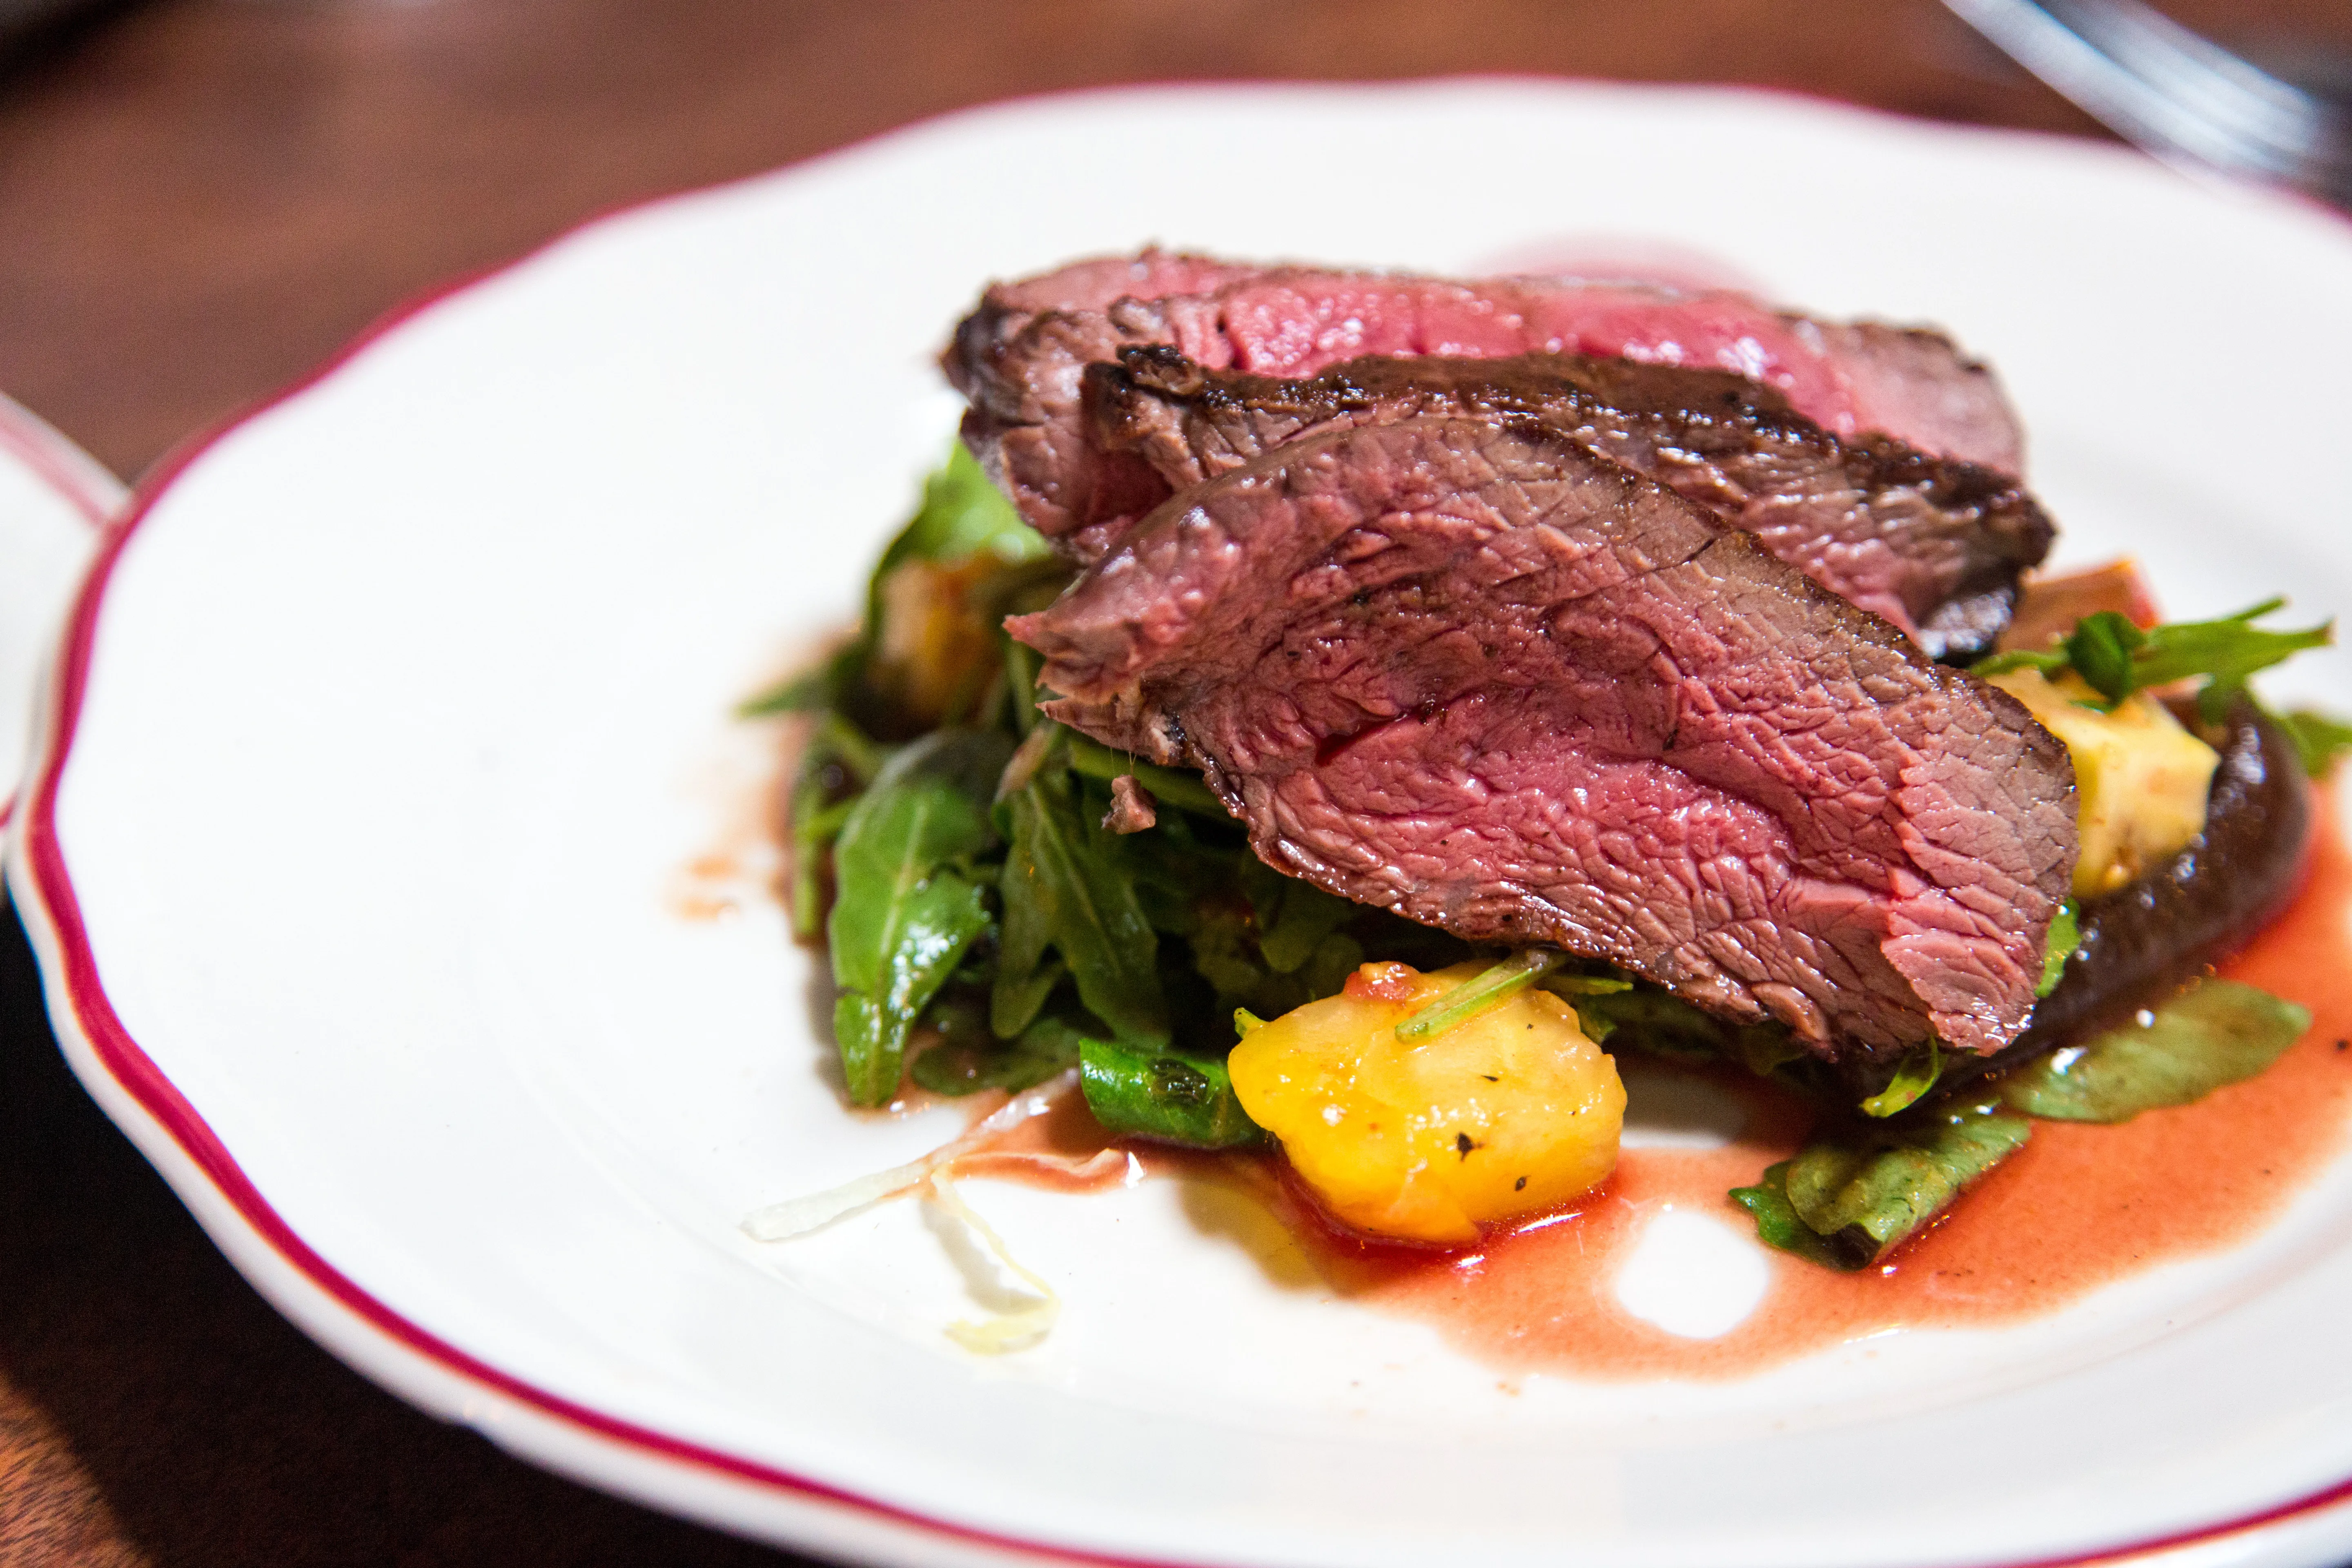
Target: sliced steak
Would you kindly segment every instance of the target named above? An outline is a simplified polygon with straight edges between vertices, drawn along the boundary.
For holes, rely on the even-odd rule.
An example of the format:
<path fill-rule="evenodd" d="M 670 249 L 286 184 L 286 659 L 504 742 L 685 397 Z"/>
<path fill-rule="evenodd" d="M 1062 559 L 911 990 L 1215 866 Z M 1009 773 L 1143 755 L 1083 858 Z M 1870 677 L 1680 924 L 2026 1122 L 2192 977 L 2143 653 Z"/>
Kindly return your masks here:
<path fill-rule="evenodd" d="M 1883 436 L 1840 441 L 1768 389 L 1729 373 L 1548 353 L 1490 360 L 1361 358 L 1307 379 L 1286 379 L 1201 367 L 1166 345 L 1124 348 L 1118 362 L 1087 366 L 1081 397 L 1094 451 L 1108 460 L 1139 456 L 1173 493 L 1320 428 L 1450 413 L 1529 415 L 1756 534 L 1770 552 L 1912 636 L 1935 658 L 1984 653 L 2010 619 L 2021 573 L 2043 559 L 2054 532 L 2046 516 L 2012 479 L 1973 464 L 1926 456 Z"/>
<path fill-rule="evenodd" d="M 1969 1052 L 2000 1049 L 2026 1025 L 2046 932 L 2075 858 L 2074 784 L 2065 749 L 2006 695 L 1945 666 L 1682 498 L 1534 422 L 1435 417 L 1340 430 L 1286 445 L 1170 500 L 1045 611 L 1008 624 L 1047 658 L 1041 682 L 1065 696 L 1047 710 L 1106 743 L 1202 771 L 1273 868 L 1475 941 L 1556 944 L 1621 964 L 1727 1016 L 1779 1018 L 1830 1058 L 1888 1055 L 1933 1036 Z"/>
<path fill-rule="evenodd" d="M 1494 358 L 1529 353 L 1569 353 L 1730 370 L 1779 390 L 1794 407 L 1840 437 L 1877 429 L 1919 448 L 2018 473 L 2021 447 L 2016 425 L 1990 374 L 1934 332 L 1828 323 L 1776 312 L 1743 295 L 1524 278 L 1461 282 L 1410 275 L 1258 267 L 1148 251 L 1132 258 L 1098 258 L 991 289 L 958 329 L 942 362 L 951 382 L 971 399 L 964 437 L 1033 523 L 1082 561 L 1108 548 L 1088 527 L 1137 511 L 1121 479 L 1150 476 L 1087 461 L 1078 406 L 1082 370 L 1129 345 L 1167 342 L 1203 365 L 1300 377 L 1367 354 Z"/>
<path fill-rule="evenodd" d="M 1829 322 L 1787 313 L 1781 319 L 1802 335 L 1818 342 L 1822 356 L 1838 367 L 1857 411 L 1857 429 L 1882 432 L 1924 450 L 1976 463 L 2012 476 L 2023 475 L 2023 435 L 2016 416 L 1987 366 L 1966 357 L 1949 337 L 1939 331 L 1871 321 Z"/>

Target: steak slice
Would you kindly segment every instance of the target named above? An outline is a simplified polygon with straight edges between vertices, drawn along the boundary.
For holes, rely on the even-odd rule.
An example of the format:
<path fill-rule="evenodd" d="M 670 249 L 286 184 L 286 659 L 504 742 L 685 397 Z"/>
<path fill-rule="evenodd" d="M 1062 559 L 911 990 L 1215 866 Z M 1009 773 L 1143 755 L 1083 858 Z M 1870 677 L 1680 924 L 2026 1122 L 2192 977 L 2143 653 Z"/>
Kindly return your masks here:
<path fill-rule="evenodd" d="M 1946 666 L 1672 492 L 1532 422 L 1435 416 L 1336 431 L 1289 444 L 1171 500 L 1045 611 L 1007 624 L 1046 658 L 1041 682 L 1063 695 L 1047 711 L 1106 743 L 1203 772 L 1272 868 L 1477 942 L 1554 944 L 1620 964 L 1731 1018 L 1776 1017 L 1832 1060 L 1897 1053 L 1932 1036 L 1968 1052 L 1998 1050 L 2026 1026 L 2049 922 L 2065 891 L 2076 847 L 2073 772 L 2064 748 L 2007 695 Z"/>
<path fill-rule="evenodd" d="M 1926 456 L 1883 436 L 1840 441 L 1768 389 L 1729 373 L 1548 353 L 1492 360 L 1361 358 L 1304 380 L 1202 368 L 1164 344 L 1122 349 L 1119 360 L 1086 368 L 1082 400 L 1095 451 L 1139 457 L 1173 493 L 1252 459 L 1274 447 L 1320 428 L 1447 413 L 1529 415 L 1756 534 L 1769 551 L 1834 592 L 1896 625 L 1937 658 L 1985 653 L 2011 617 L 2021 572 L 2043 559 L 2054 532 L 2046 516 L 2012 479 L 1973 464 Z"/>
<path fill-rule="evenodd" d="M 1727 369 L 1776 388 L 1799 410 L 1841 437 L 1875 429 L 1924 449 L 2018 473 L 2021 446 L 2017 426 L 1990 374 L 1936 332 L 1828 323 L 1775 311 L 1745 295 L 1526 278 L 1461 281 L 1399 274 L 1260 267 L 1148 251 L 1133 258 L 1097 258 L 991 289 L 958 329 L 941 361 L 951 382 L 971 399 L 963 437 L 1032 523 L 1083 562 L 1108 548 L 1089 526 L 1138 512 L 1121 478 L 1150 479 L 1138 468 L 1087 463 L 1078 405 L 1082 370 L 1129 345 L 1164 342 L 1209 367 L 1304 377 L 1364 354 L 1494 358 L 1529 353 L 1567 353 Z"/>

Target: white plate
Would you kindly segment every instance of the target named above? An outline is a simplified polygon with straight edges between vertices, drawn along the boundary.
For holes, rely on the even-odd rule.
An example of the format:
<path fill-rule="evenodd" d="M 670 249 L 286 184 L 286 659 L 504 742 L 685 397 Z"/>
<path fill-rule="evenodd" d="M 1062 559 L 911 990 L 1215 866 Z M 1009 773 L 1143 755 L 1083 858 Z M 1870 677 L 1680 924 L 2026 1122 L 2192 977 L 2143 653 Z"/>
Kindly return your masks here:
<path fill-rule="evenodd" d="M 0 824 L 13 812 L 15 787 L 26 762 L 41 669 L 102 528 L 127 499 L 121 482 L 55 430 L 17 404 L 0 396 Z"/>
<path fill-rule="evenodd" d="M 249 1278 L 298 1322 L 373 1378 L 534 1459 L 662 1506 L 820 1552 L 919 1563 L 1093 1557 L 1192 1563 L 1932 1564 L 2047 1562 L 2134 1551 L 2178 1563 L 2309 1563 L 2352 1551 L 2352 1171 L 2338 1168 L 2246 1247 L 2141 1275 L 2051 1318 L 1998 1332 L 1899 1333 L 1734 1384 L 1498 1382 L 1418 1327 L 1273 1279 L 1173 1182 L 1080 1198 L 975 1183 L 972 1198 L 1066 1300 L 1062 1328 L 1038 1351 L 986 1363 L 939 1331 L 971 1308 L 918 1207 L 899 1204 L 781 1248 L 741 1236 L 746 1211 L 912 1154 L 955 1119 L 856 1120 L 839 1109 L 812 1027 L 813 969 L 766 903 L 718 921 L 678 913 L 678 870 L 726 837 L 744 747 L 729 705 L 851 612 L 863 571 L 952 426 L 929 356 L 983 279 L 1140 242 L 1454 270 L 1599 235 L 1717 255 L 1816 311 L 1940 320 L 2000 364 L 2033 431 L 2037 482 L 2079 556 L 2136 549 L 2183 613 L 2225 610 L 2286 584 L 2307 611 L 2352 606 L 2352 537 L 2329 464 L 2352 416 L 2352 236 L 2332 220 L 2085 145 L 1930 128 L 1762 95 L 1482 82 L 1393 88 L 1166 89 L 1019 104 L 931 124 L 784 174 L 609 219 L 400 321 L 157 483 L 80 604 L 12 867 L 73 1064 Z M 2296 671 L 2305 688 L 2351 687 L 2333 655 Z"/>

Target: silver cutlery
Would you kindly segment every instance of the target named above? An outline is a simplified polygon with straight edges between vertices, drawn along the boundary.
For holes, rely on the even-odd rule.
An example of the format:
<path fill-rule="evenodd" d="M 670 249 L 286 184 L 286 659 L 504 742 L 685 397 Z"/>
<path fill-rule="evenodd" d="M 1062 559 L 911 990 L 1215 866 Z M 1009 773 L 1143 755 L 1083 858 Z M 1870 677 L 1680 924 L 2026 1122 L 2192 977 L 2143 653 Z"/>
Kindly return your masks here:
<path fill-rule="evenodd" d="M 2292 187 L 2352 211 L 2352 102 L 2283 79 L 2135 0 L 1947 0 L 1946 5 L 2037 77 L 2125 138 L 2165 159 Z"/>

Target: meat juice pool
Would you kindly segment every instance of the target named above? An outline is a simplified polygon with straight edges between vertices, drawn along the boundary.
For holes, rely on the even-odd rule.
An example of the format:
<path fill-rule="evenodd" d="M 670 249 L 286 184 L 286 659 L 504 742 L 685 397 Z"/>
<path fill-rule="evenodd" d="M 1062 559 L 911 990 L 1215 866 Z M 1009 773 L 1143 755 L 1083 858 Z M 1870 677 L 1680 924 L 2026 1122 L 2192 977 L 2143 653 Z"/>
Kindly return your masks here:
<path fill-rule="evenodd" d="M 1762 1298 L 1737 1326 L 1713 1339 L 1675 1335 L 1629 1312 L 1617 1297 L 1620 1272 L 1652 1220 L 1669 1210 L 1705 1215 L 1745 1235 L 1752 1223 L 1726 1195 L 1801 1146 L 1810 1118 L 1801 1102 L 1734 1069 L 1628 1069 L 1629 1079 L 1671 1070 L 1707 1084 L 1739 1107 L 1742 1125 L 1716 1148 L 1627 1146 L 1609 1181 L 1569 1208 L 1491 1237 L 1471 1252 L 1443 1252 L 1371 1243 L 1333 1228 L 1272 1157 L 1129 1147 L 1126 1159 L 1101 1159 L 1108 1140 L 1076 1096 L 958 1163 L 958 1172 L 1077 1193 L 1123 1184 L 1142 1171 L 1235 1187 L 1279 1216 L 1339 1298 L 1433 1324 L 1458 1349 L 1504 1372 L 1547 1372 L 1589 1378 L 1729 1378 L 1892 1328 L 1985 1328 L 2052 1312 L 2104 1284 L 2159 1263 L 2220 1248 L 2251 1237 L 2343 1150 L 2352 1116 L 2352 862 L 2336 810 L 2324 804 L 2315 820 L 2310 877 L 2291 906 L 2220 973 L 2302 1004 L 2313 1012 L 2312 1029 L 2264 1073 L 2185 1107 L 2145 1112 L 2117 1126 L 2038 1121 L 2029 1144 L 1969 1190 L 1943 1219 L 1877 1267 L 1845 1274 L 1772 1252 Z"/>

